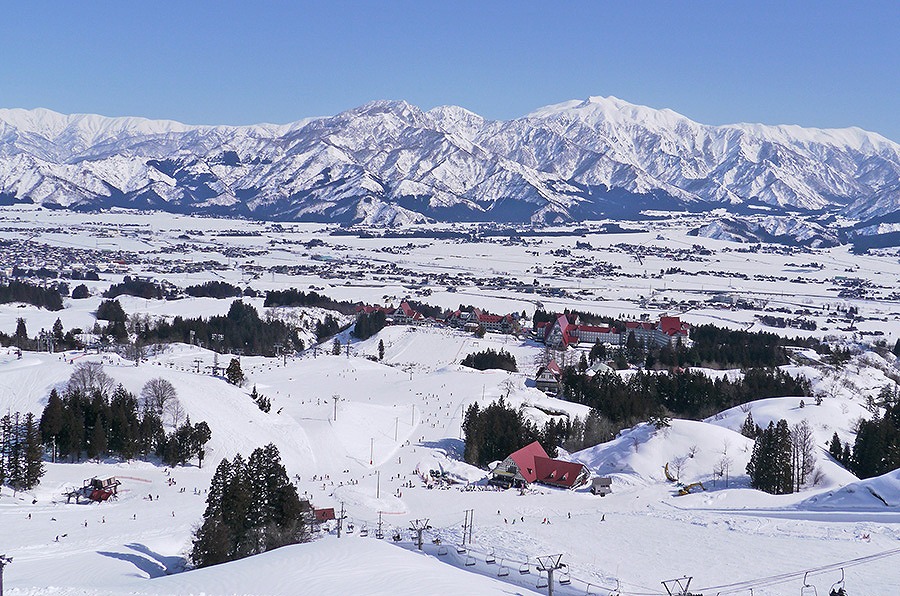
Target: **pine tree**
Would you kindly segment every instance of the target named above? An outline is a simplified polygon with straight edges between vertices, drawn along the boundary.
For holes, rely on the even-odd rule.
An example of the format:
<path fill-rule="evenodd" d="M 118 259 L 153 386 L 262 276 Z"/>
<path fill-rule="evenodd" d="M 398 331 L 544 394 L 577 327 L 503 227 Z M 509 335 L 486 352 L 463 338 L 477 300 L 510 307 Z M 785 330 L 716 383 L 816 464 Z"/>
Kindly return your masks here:
<path fill-rule="evenodd" d="M 378 357 L 379 361 L 383 360 L 385 351 L 385 348 L 383 340 L 379 339 L 378 348 Z"/>
<path fill-rule="evenodd" d="M 44 472 L 43 463 L 43 450 L 40 433 L 39 426 L 32 413 L 28 412 L 25 417 L 24 424 L 24 488 L 28 489 L 32 488 L 38 484 Z"/>
<path fill-rule="evenodd" d="M 225 372 L 226 380 L 230 383 L 237 386 L 241 386 L 245 379 L 239 360 L 236 358 L 232 358 Z"/>
<path fill-rule="evenodd" d="M 755 439 L 758 435 L 760 431 L 759 427 L 755 423 L 752 416 L 752 412 L 748 412 L 748 414 L 745 420 L 740 429 L 740 433 L 744 436 L 751 439 Z"/>
<path fill-rule="evenodd" d="M 64 407 L 63 402 L 55 388 L 52 389 L 48 398 L 48 402 L 42 413 L 39 425 L 41 434 L 41 438 L 44 443 L 52 446 L 53 450 L 52 455 L 52 461 L 56 462 L 57 447 L 59 436 L 62 428 L 64 413 Z"/>
<path fill-rule="evenodd" d="M 843 448 L 842 443 L 837 433 L 838 432 L 834 432 L 832 439 L 829 446 L 829 453 L 834 459 L 836 461 L 843 464 Z"/>

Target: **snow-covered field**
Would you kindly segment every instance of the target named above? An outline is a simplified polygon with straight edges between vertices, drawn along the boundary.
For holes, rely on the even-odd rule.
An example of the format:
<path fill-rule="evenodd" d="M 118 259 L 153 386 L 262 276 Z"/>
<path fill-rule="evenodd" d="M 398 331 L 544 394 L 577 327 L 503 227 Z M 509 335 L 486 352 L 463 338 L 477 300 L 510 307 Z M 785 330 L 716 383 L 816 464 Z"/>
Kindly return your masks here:
<path fill-rule="evenodd" d="M 900 593 L 899 555 L 881 557 L 900 548 L 900 476 L 896 473 L 861 482 L 829 459 L 825 448 L 833 433 L 852 440 L 854 418 L 871 415 L 862 406 L 898 373 L 893 357 L 863 352 L 840 371 L 811 365 L 797 367 L 825 397 L 819 406 L 792 396 L 760 400 L 701 421 L 674 420 L 668 429 L 639 425 L 607 443 L 570 455 L 598 474 L 613 477 L 613 494 L 600 498 L 583 488 L 571 492 L 543 487 L 528 492 L 483 490 L 484 472 L 462 462 L 461 422 L 467 405 L 506 397 L 540 423 L 550 411 L 585 416 L 585 407 L 546 397 L 528 384 L 542 349 L 531 342 L 490 334 L 483 338 L 440 328 L 389 327 L 338 357 L 309 351 L 286 360 L 245 356 L 240 360 L 248 381 L 242 389 L 198 371 L 214 363 L 213 351 L 180 343 L 138 365 L 112 355 L 54 354 L 0 350 L 0 408 L 40 413 L 52 388 L 63 386 L 77 362 L 99 360 L 114 379 L 136 394 L 147 380 L 161 375 L 172 382 L 191 421 L 206 420 L 213 432 L 203 469 L 114 461 L 49 465 L 40 486 L 24 495 L 0 490 L 0 553 L 14 557 L 4 573 L 7 595 L 243 594 L 539 594 L 536 556 L 562 554 L 572 583 L 555 586 L 555 594 L 666 594 L 660 581 L 692 575 L 691 591 L 708 594 L 795 595 L 806 581 L 824 595 L 844 572 L 848 594 L 891 596 Z M 275 236 L 210 238 L 215 230 L 267 225 L 161 216 L 103 215 L 95 224 L 104 239 L 63 231 L 26 238 L 28 227 L 91 223 L 88 215 L 6 210 L 0 237 L 95 249 L 102 241 L 133 252 L 137 262 L 88 285 L 95 294 L 126 273 L 160 277 L 182 286 L 217 278 L 264 289 L 317 286 L 333 298 L 392 303 L 427 288 L 433 291 L 424 301 L 448 307 L 466 302 L 498 312 L 572 307 L 615 315 L 678 313 L 688 322 L 762 328 L 751 312 L 686 301 L 728 291 L 773 305 L 809 308 L 820 325 L 815 335 L 838 335 L 850 342 L 857 331 L 840 332 L 828 319 L 837 306 L 856 306 L 864 320 L 856 328 L 883 331 L 891 346 L 900 334 L 895 301 L 837 298 L 834 276 L 866 277 L 886 295 L 896 287 L 900 265 L 890 256 L 854 256 L 839 248 L 792 256 L 774 252 L 736 253 L 740 245 L 688 237 L 676 226 L 634 234 L 590 235 L 577 240 L 607 247 L 590 258 L 607 259 L 635 277 L 554 274 L 551 250 L 574 249 L 575 237 L 541 238 L 541 244 L 462 243 L 421 239 L 388 240 L 322 236 L 320 226 L 295 226 L 304 239 L 322 238 L 328 245 L 308 250 L 292 240 L 286 251 L 230 257 L 223 253 L 243 243 L 258 250 Z M 317 507 L 343 507 L 355 530 L 338 538 L 330 531 L 317 541 L 206 569 L 181 572 L 192 535 L 205 507 L 205 492 L 217 461 L 274 442 L 290 475 Z M 818 483 L 792 495 L 772 496 L 751 489 L 744 470 L 753 444 L 738 433 L 747 409 L 761 426 L 778 419 L 810 422 L 817 444 Z M 54 313 L 17 305 L 0 305 L 0 330 L 12 334 L 17 317 L 25 318 L 31 336 L 60 317 L 65 327 L 93 325 L 96 295 Z M 231 300 L 187 299 L 171 302 L 121 299 L 128 314 L 204 316 L 226 312 Z M 123 482 L 119 499 L 99 505 L 66 504 L 63 491 L 93 476 L 116 476 Z M 311 253 L 369 264 L 357 278 L 324 279 L 317 273 L 279 273 L 266 267 L 320 263 Z M 559 297 L 520 293 L 494 283 L 436 283 L 441 272 L 540 282 L 569 292 Z M 621 242 L 689 249 L 698 242 L 715 252 L 700 263 L 644 254 L 642 263 L 613 248 Z M 457 364 L 466 354 L 489 347 L 512 352 L 522 372 L 474 371 Z M 213 254 L 165 249 L 184 231 L 204 227 Z M 166 262 L 213 259 L 228 265 L 212 273 L 152 273 Z M 664 466 L 681 460 L 681 482 L 701 481 L 707 490 L 680 497 L 665 477 Z M 750 280 L 708 275 L 653 278 L 652 273 L 671 267 L 744 272 Z M 755 276 L 791 271 L 813 260 L 826 266 L 792 273 L 820 281 L 769 282 Z M 385 261 L 423 272 L 418 279 L 381 278 L 374 268 Z M 415 551 L 408 528 L 412 520 L 429 519 L 424 554 Z M 466 553 L 457 552 L 466 510 L 474 510 L 475 532 Z M 442 469 L 461 484 L 427 488 L 428 472 Z M 271 413 L 262 413 L 247 396 L 252 385 L 273 401 Z M 728 486 L 712 472 L 726 454 L 732 462 Z M 369 360 L 381 339 L 386 347 L 383 362 Z M 130 222 L 146 223 L 147 233 L 123 227 Z M 376 252 L 378 247 L 406 247 L 400 254 Z M 381 517 L 385 540 L 373 537 Z M 662 305 L 641 307 L 641 295 Z M 447 554 L 431 541 L 439 536 Z"/>

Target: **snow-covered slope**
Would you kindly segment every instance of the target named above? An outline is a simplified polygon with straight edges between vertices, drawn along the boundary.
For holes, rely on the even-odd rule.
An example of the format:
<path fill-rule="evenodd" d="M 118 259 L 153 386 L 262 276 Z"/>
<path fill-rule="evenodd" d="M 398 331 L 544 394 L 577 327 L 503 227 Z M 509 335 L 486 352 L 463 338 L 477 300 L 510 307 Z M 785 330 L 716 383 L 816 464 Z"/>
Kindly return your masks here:
<path fill-rule="evenodd" d="M 275 219 L 333 221 L 396 225 L 426 220 L 553 221 L 637 212 L 645 208 L 702 208 L 720 204 L 739 211 L 744 205 L 805 210 L 835 209 L 864 219 L 900 209 L 900 146 L 884 137 L 854 128 L 837 130 L 755 125 L 705 126 L 673 112 L 629 104 L 616 98 L 593 97 L 549 106 L 510 121 L 488 121 L 455 105 L 424 111 L 403 101 L 376 101 L 331 117 L 305 120 L 286 125 L 224 126 L 191 126 L 169 121 L 60 114 L 47 110 L 0 109 L 0 201 L 25 201 L 83 209 L 118 206 L 198 213 L 225 213 Z"/>

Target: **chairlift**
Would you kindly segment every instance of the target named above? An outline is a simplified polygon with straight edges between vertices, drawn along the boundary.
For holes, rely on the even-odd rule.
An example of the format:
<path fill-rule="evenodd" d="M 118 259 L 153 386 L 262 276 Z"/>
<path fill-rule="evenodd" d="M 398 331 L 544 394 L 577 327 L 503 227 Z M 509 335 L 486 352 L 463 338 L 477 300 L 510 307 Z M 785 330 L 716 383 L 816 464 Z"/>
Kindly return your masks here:
<path fill-rule="evenodd" d="M 845 569 L 841 568 L 841 578 L 836 582 L 832 585 L 828 596 L 847 596 L 844 584 L 844 570 Z"/>
<path fill-rule="evenodd" d="M 548 587 L 548 579 L 545 571 L 539 568 L 539 574 L 536 586 L 537 589 L 540 589 Z"/>
<path fill-rule="evenodd" d="M 384 534 L 381 530 L 377 530 L 375 534 L 375 538 L 379 540 L 384 538 Z"/>
<path fill-rule="evenodd" d="M 347 533 L 351 535 L 354 531 L 354 526 L 352 523 L 348 523 L 347 529 Z"/>
<path fill-rule="evenodd" d="M 530 572 L 530 568 L 529 564 L 526 562 L 519 566 L 519 573 L 523 575 L 531 573 Z"/>
<path fill-rule="evenodd" d="M 567 564 L 562 564 L 559 569 L 560 573 L 559 581 L 560 585 L 570 585 L 571 581 L 570 573 Z"/>
<path fill-rule="evenodd" d="M 585 594 L 585 596 L 596 596 L 596 593 L 592 593 L 591 590 L 592 584 L 588 583 L 586 587 Z M 615 593 L 611 593 L 610 592 L 611 596 L 615 596 Z"/>
<path fill-rule="evenodd" d="M 503 559 L 501 559 L 497 574 L 498 577 L 505 577 L 509 575 L 509 568 L 503 564 Z"/>
<path fill-rule="evenodd" d="M 473 566 L 477 563 L 476 562 L 474 555 L 468 554 L 465 561 L 465 566 Z"/>
<path fill-rule="evenodd" d="M 817 596 L 817 591 L 815 587 L 807 583 L 807 577 L 809 573 L 808 571 L 804 574 L 803 585 L 801 591 L 801 596 Z"/>
<path fill-rule="evenodd" d="M 440 556 L 444 556 L 448 554 L 448 548 L 444 545 L 440 545 L 438 546 L 437 555 Z"/>
<path fill-rule="evenodd" d="M 363 524 L 362 528 L 361 528 L 359 533 L 360 537 L 367 537 L 368 535 L 368 529 L 366 524 Z"/>
<path fill-rule="evenodd" d="M 494 554 L 494 549 L 492 548 L 485 558 L 485 563 L 488 564 L 494 564 L 496 561 Z"/>
<path fill-rule="evenodd" d="M 463 555 L 461 554 L 466 554 L 467 552 L 466 548 L 462 544 L 458 544 L 456 548 L 458 554 Z"/>

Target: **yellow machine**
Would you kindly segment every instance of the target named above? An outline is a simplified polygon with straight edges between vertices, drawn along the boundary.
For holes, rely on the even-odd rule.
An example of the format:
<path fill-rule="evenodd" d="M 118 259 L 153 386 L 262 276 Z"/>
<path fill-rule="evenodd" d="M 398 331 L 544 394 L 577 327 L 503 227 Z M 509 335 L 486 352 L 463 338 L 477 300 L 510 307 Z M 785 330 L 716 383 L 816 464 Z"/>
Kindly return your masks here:
<path fill-rule="evenodd" d="M 698 488 L 701 490 L 705 491 L 705 488 L 700 481 L 689 484 L 680 486 L 678 489 L 678 495 L 681 496 L 689 494 L 693 491 Z"/>

